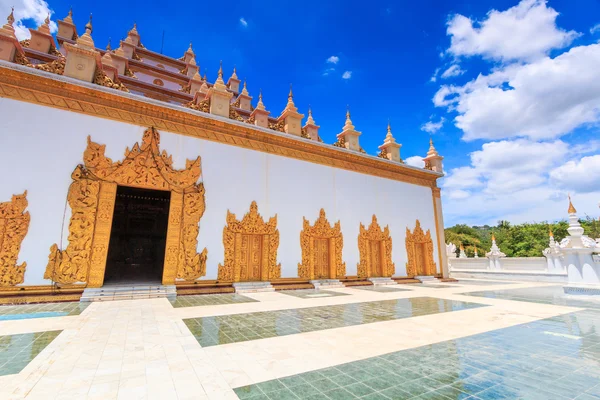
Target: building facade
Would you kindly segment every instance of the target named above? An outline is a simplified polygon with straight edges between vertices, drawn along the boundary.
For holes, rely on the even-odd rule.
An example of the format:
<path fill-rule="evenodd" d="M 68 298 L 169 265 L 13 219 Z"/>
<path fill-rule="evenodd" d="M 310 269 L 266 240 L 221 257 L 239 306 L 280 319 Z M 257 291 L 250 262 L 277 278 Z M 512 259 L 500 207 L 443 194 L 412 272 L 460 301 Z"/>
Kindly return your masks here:
<path fill-rule="evenodd" d="M 0 164 L 2 171 L 0 197 L 0 286 L 7 288 L 51 284 L 99 287 L 108 283 L 136 282 L 189 283 L 201 280 L 217 280 L 222 282 L 273 281 L 297 277 L 305 280 L 430 275 L 446 275 L 442 210 L 437 179 L 443 176 L 442 160 L 431 142 L 423 169 L 405 165 L 389 125 L 378 155 L 365 154 L 349 113 L 335 144 L 323 144 L 310 109 L 306 120 L 296 107 L 291 89 L 286 107 L 277 117 L 269 113 L 260 94 L 256 102 L 234 72 L 225 83 L 222 67 L 213 83 L 200 75 L 192 45 L 179 60 L 145 49 L 135 26 L 115 50 L 94 47 L 91 20 L 80 37 L 70 14 L 59 22 L 57 38 L 49 34 L 48 21 L 32 32 L 29 40 L 19 42 L 14 34 L 12 14 L 0 31 Z"/>

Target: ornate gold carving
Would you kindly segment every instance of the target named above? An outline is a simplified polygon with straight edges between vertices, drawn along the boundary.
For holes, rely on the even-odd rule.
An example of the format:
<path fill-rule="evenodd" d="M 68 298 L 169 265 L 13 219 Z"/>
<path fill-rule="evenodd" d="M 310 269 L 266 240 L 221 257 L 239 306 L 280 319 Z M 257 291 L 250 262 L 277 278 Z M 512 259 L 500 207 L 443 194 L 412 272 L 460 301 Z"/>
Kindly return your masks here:
<path fill-rule="evenodd" d="M 237 112 L 234 108 L 234 106 L 232 105 L 230 105 L 229 110 L 229 118 L 235 120 L 243 122 L 245 121 Z"/>
<path fill-rule="evenodd" d="M 307 129 L 303 127 L 302 129 L 301 127 L 301 137 L 307 139 L 312 139 L 310 135 L 308 134 Z"/>
<path fill-rule="evenodd" d="M 389 277 L 393 276 L 395 272 L 395 265 L 392 261 L 392 240 L 389 231 L 388 225 L 382 230 L 375 215 L 373 215 L 371 224 L 367 230 L 361 222 L 358 240 L 358 244 L 360 256 L 360 262 L 357 267 L 357 275 L 360 277 L 372 277 L 376 276 Z"/>
<path fill-rule="evenodd" d="M 380 153 L 377 156 L 380 158 L 388 160 L 386 159 L 388 159 L 387 155 L 387 151 L 384 147 L 384 149 L 381 149 Z"/>
<path fill-rule="evenodd" d="M 241 99 L 238 95 L 238 97 L 235 101 L 235 102 L 231 104 L 231 107 L 240 108 L 241 103 Z"/>
<path fill-rule="evenodd" d="M 210 113 L 210 99 L 203 99 L 205 100 L 201 100 L 197 105 L 194 101 L 192 101 L 184 105 L 186 107 L 194 110 L 203 112 L 208 113 Z"/>
<path fill-rule="evenodd" d="M 132 59 L 138 61 L 143 61 L 141 57 L 137 54 L 138 53 L 134 51 L 132 55 Z"/>
<path fill-rule="evenodd" d="M 269 122 L 268 127 L 273 130 L 281 132 L 285 132 L 285 128 L 284 130 L 285 124 L 285 120 L 281 120 L 273 123 Z"/>
<path fill-rule="evenodd" d="M 53 61 L 49 63 L 41 64 L 34 65 L 34 68 L 48 72 L 60 75 L 63 75 L 65 66 L 66 64 L 66 58 L 61 56 L 56 60 Z"/>
<path fill-rule="evenodd" d="M 405 238 L 408 261 L 406 264 L 406 270 L 409 277 L 420 275 L 434 275 L 436 272 L 436 266 L 433 255 L 433 243 L 429 229 L 425 234 L 421 227 L 419 219 L 416 219 L 416 226 L 412 234 L 408 228 L 406 228 L 406 240 Z"/>
<path fill-rule="evenodd" d="M 335 143 L 333 143 L 333 146 L 342 148 L 346 148 L 345 145 L 345 138 L 343 137 L 339 137 Z"/>
<path fill-rule="evenodd" d="M 137 79 L 137 77 L 134 73 L 130 68 L 126 67 L 124 73 L 124 75 L 132 78 Z"/>
<path fill-rule="evenodd" d="M 21 70 L 0 67 L 0 96 L 17 100 L 131 124 L 151 126 L 187 136 L 203 139 L 332 167 L 433 188 L 439 175 L 420 169 L 408 168 L 398 163 L 386 163 L 374 157 L 361 157 L 355 152 L 340 152 L 328 147 L 320 146 L 312 141 L 297 139 L 289 135 L 273 135 L 251 126 L 243 126 L 227 124 L 183 108 L 179 110 L 145 102 L 143 98 L 123 97 L 117 92 L 103 92 L 83 87 L 73 83 L 58 81 L 52 78 L 25 72 Z"/>
<path fill-rule="evenodd" d="M 326 217 L 324 209 L 321 209 L 319 216 L 312 227 L 306 218 L 303 218 L 303 229 L 300 234 L 300 241 L 302 252 L 302 263 L 298 263 L 298 275 L 300 278 L 315 279 L 315 239 L 327 239 L 329 246 L 329 280 L 346 276 L 346 265 L 342 260 L 343 236 L 341 230 L 340 220 L 336 222 L 332 228 Z"/>
<path fill-rule="evenodd" d="M 125 92 L 129 92 L 129 89 L 124 85 L 121 82 L 116 76 L 114 81 L 107 76 L 105 72 L 101 69 L 97 67 L 95 75 L 94 83 L 103 86 L 120 90 Z"/>
<path fill-rule="evenodd" d="M 28 192 L 26 191 L 20 195 L 13 195 L 11 201 L 0 203 L 0 287 L 12 286 L 23 283 L 24 279 L 24 275 L 27 263 L 23 262 L 21 265 L 17 265 L 18 256 L 20 251 L 21 244 L 28 231 L 30 219 L 29 211 L 25 212 L 28 202 L 26 197 Z"/>
<path fill-rule="evenodd" d="M 204 188 L 202 183 L 196 183 L 201 175 L 200 157 L 192 161 L 187 159 L 185 170 L 173 170 L 171 155 L 159 149 L 160 135 L 153 127 L 144 132 L 141 144 L 136 143 L 131 150 L 126 149 L 124 161 L 114 162 L 105 156 L 105 145 L 94 144 L 88 136 L 88 144 L 83 156 L 84 165 L 78 165 L 72 175 L 73 182 L 69 189 L 68 200 L 72 213 L 69 229 L 69 243 L 66 250 L 59 250 L 55 243 L 51 248 L 49 260 L 44 277 L 60 283 L 86 282 L 93 287 L 101 286 L 103 282 L 117 185 L 129 186 L 157 190 L 171 190 L 171 198 L 163 280 L 163 284 L 173 284 L 176 277 L 191 280 L 196 279 L 205 274 L 207 249 L 200 254 L 196 254 L 198 223 L 205 210 Z"/>
<path fill-rule="evenodd" d="M 277 264 L 277 252 L 279 244 L 279 232 L 277 228 L 277 215 L 271 217 L 267 223 L 258 212 L 257 202 L 253 201 L 250 206 L 250 211 L 244 215 L 241 221 L 237 220 L 236 215 L 228 210 L 227 215 L 227 224 L 224 228 L 223 233 L 224 255 L 224 263 L 218 265 L 218 280 L 225 281 L 239 282 L 241 280 L 242 254 L 241 246 L 244 235 L 258 235 L 262 236 L 262 249 L 261 253 L 262 257 L 260 264 L 260 280 L 267 281 L 281 277 L 281 264 Z"/>

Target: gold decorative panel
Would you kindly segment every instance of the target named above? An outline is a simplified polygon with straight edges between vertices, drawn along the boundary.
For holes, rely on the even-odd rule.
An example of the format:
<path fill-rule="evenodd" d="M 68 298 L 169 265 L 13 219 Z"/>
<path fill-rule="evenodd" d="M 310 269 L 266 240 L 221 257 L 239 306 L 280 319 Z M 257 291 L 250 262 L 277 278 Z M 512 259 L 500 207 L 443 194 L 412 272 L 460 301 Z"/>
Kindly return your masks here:
<path fill-rule="evenodd" d="M 382 230 L 378 223 L 375 215 L 373 215 L 371 224 L 367 230 L 361 222 L 358 240 L 358 244 L 360 255 L 360 262 L 357 267 L 357 275 L 364 278 L 371 277 L 390 277 L 394 275 L 395 271 L 395 265 L 392 261 L 392 240 L 389 231 L 388 225 Z"/>
<path fill-rule="evenodd" d="M 28 231 L 30 220 L 30 213 L 24 211 L 28 205 L 27 197 L 27 190 L 22 195 L 13 195 L 11 201 L 0 203 L 0 287 L 12 286 L 23 283 L 24 279 L 24 275 L 27 264 L 24 261 L 21 265 L 17 265 L 17 261 L 20 250 L 21 244 Z"/>
<path fill-rule="evenodd" d="M 253 201 L 250 206 L 250 211 L 244 215 L 241 221 L 237 219 L 235 213 L 227 212 L 227 224 L 223 229 L 224 263 L 218 265 L 218 280 L 234 282 L 247 281 L 267 281 L 281 277 L 281 264 L 277 264 L 277 252 L 279 244 L 279 232 L 277 228 L 277 214 L 266 222 L 258 212 L 257 202 Z"/>
<path fill-rule="evenodd" d="M 88 136 L 88 144 L 83 156 L 84 164 L 78 165 L 72 174 L 72 182 L 68 194 L 68 202 L 72 211 L 69 227 L 69 244 L 65 250 L 60 250 L 56 244 L 51 245 L 49 260 L 44 277 L 59 283 L 87 282 L 89 287 L 99 287 L 103 285 L 117 185 L 149 189 L 171 191 L 171 196 L 162 284 L 174 284 L 176 279 L 194 280 L 206 274 L 207 249 L 197 254 L 197 238 L 199 230 L 199 222 L 205 210 L 204 183 L 197 183 L 201 176 L 201 159 L 187 160 L 185 169 L 173 170 L 172 157 L 159 149 L 160 135 L 156 129 L 150 128 L 144 132 L 141 144 L 137 143 L 130 149 L 126 148 L 124 160 L 115 162 L 105 156 L 105 146 L 92 142 Z"/>
<path fill-rule="evenodd" d="M 415 230 L 411 233 L 408 227 L 406 230 L 406 247 L 408 259 L 406 266 L 407 275 L 410 277 L 424 275 L 434 275 L 436 272 L 436 266 L 433 255 L 433 243 L 429 229 L 425 234 L 422 229 L 419 221 L 417 218 Z"/>
<path fill-rule="evenodd" d="M 298 263 L 298 277 L 308 279 L 334 279 L 346 276 L 346 266 L 342 259 L 343 237 L 341 229 L 340 221 L 336 222 L 332 228 L 326 217 L 324 209 L 320 209 L 319 217 L 312 226 L 306 218 L 303 218 L 303 229 L 300 234 L 300 241 L 302 252 L 302 263 Z"/>

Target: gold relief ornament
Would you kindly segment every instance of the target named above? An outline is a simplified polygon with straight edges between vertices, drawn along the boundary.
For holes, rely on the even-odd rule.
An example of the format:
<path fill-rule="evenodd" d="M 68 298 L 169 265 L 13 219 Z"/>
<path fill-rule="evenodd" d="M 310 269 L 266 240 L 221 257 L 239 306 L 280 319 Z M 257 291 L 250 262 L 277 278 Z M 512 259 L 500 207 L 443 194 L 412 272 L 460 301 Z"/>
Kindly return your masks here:
<path fill-rule="evenodd" d="M 395 263 L 392 262 L 392 241 L 388 225 L 383 230 L 378 223 L 377 217 L 373 214 L 371 224 L 367 230 L 361 222 L 358 240 L 358 244 L 360 256 L 360 261 L 357 267 L 357 275 L 360 277 L 372 277 L 376 267 L 373 262 L 370 243 L 374 241 L 379 243 L 382 250 L 381 268 L 383 277 L 392 277 L 395 273 Z"/>
<path fill-rule="evenodd" d="M 30 220 L 30 216 L 29 212 L 24 212 L 28 205 L 27 197 L 27 190 L 22 195 L 13 195 L 11 201 L 0 203 L 0 287 L 14 286 L 24 282 L 24 275 L 27 263 L 23 262 L 20 266 L 17 262 L 22 242 L 28 231 Z"/>
<path fill-rule="evenodd" d="M 312 227 L 307 219 L 303 216 L 303 229 L 300 234 L 300 241 L 302 253 L 302 263 L 298 263 L 298 277 L 306 279 L 315 279 L 315 258 L 314 239 L 328 239 L 330 248 L 334 251 L 330 251 L 330 271 L 334 273 L 328 278 L 333 279 L 340 278 L 346 276 L 346 265 L 342 260 L 343 238 L 340 221 L 337 221 L 332 228 L 326 217 L 324 209 L 321 209 L 318 218 Z"/>
<path fill-rule="evenodd" d="M 260 267 L 261 271 L 261 280 L 267 281 L 281 277 L 281 264 L 277 262 L 277 252 L 279 244 L 279 232 L 277 228 L 277 215 L 270 218 L 267 223 L 259 213 L 256 201 L 252 201 L 249 212 L 245 214 L 241 221 L 237 219 L 235 214 L 227 211 L 226 225 L 223 230 L 224 258 L 224 263 L 218 265 L 218 281 L 239 282 L 241 278 L 241 258 L 242 256 L 240 246 L 243 234 L 262 235 L 263 237 L 262 258 Z"/>
<path fill-rule="evenodd" d="M 425 234 L 421 227 L 420 221 L 417 219 L 414 231 L 411 233 L 408 227 L 406 229 L 406 240 L 405 238 L 408 261 L 406 264 L 406 268 L 407 276 L 411 277 L 422 274 L 425 275 L 434 275 L 436 272 L 436 266 L 433 255 L 433 243 L 429 229 Z M 422 269 L 419 268 L 421 265 Z"/>
<path fill-rule="evenodd" d="M 127 147 L 124 160 L 115 162 L 105 156 L 105 145 L 96 144 L 88 136 L 88 144 L 83 156 L 84 164 L 77 166 L 72 175 L 73 182 L 69 188 L 68 199 L 72 212 L 69 228 L 69 244 L 65 250 L 60 250 L 56 244 L 52 245 L 48 263 L 44 277 L 59 283 L 87 282 L 90 287 L 102 286 L 106 263 L 117 185 L 157 190 L 170 190 L 171 194 L 163 283 L 174 284 L 176 278 L 193 280 L 205 275 L 207 252 L 206 248 L 199 255 L 196 251 L 199 221 L 205 210 L 205 190 L 202 182 L 197 183 L 201 176 L 201 159 L 187 160 L 185 169 L 175 171 L 171 156 L 160 150 L 160 134 L 152 127 L 144 132 L 141 144 L 136 142 L 131 150 Z"/>

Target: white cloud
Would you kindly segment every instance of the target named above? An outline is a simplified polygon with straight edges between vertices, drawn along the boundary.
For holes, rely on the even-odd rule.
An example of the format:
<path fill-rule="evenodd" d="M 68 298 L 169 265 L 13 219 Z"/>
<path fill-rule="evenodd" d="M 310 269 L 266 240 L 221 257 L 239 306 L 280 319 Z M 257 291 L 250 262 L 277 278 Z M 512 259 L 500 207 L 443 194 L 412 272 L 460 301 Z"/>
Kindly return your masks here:
<path fill-rule="evenodd" d="M 430 82 L 436 82 L 437 80 L 438 75 L 440 70 L 440 68 L 436 68 L 436 71 L 435 69 L 434 73 L 430 79 Z"/>
<path fill-rule="evenodd" d="M 546 139 L 561 136 L 583 125 L 597 123 L 600 119 L 600 43 L 576 47 L 554 58 L 547 57 L 528 64 L 514 64 L 500 68 L 487 75 L 482 75 L 463 86 L 443 85 L 434 96 L 433 101 L 436 106 L 446 107 L 459 113 L 454 122 L 464 133 L 463 140 L 487 139 L 492 140 L 521 136 L 525 136 L 535 139 Z"/>
<path fill-rule="evenodd" d="M 429 121 L 421 126 L 420 130 L 430 133 L 435 133 L 441 129 L 442 128 L 445 121 L 445 118 L 442 117 L 438 122 Z"/>
<path fill-rule="evenodd" d="M 467 71 L 462 70 L 458 64 L 453 64 L 447 69 L 443 72 L 441 76 L 443 79 L 447 79 L 453 77 L 459 76 L 465 73 Z"/>
<path fill-rule="evenodd" d="M 329 68 L 325 70 L 322 75 L 324 76 L 328 76 L 331 73 L 335 71 L 335 68 Z"/>
<path fill-rule="evenodd" d="M 419 156 L 412 156 L 410 157 L 409 157 L 404 160 L 406 164 L 410 165 L 415 167 L 424 168 L 425 164 L 423 160 L 423 157 Z"/>
<path fill-rule="evenodd" d="M 444 217 L 449 226 L 457 223 L 478 224 L 492 224 L 501 219 L 505 219 L 515 223 L 531 221 L 556 220 L 566 218 L 566 191 L 577 193 L 578 203 L 582 205 L 581 214 L 597 215 L 597 200 L 600 195 L 600 175 L 595 173 L 600 167 L 600 155 L 585 157 L 575 156 L 575 151 L 584 146 L 571 146 L 560 140 L 549 142 L 537 142 L 524 139 L 494 142 L 484 144 L 481 149 L 470 154 L 470 164 L 450 170 L 441 184 L 444 198 Z M 573 160 L 565 162 L 567 157 L 577 157 Z"/>
<path fill-rule="evenodd" d="M 479 22 L 459 14 L 455 15 L 448 21 L 447 34 L 451 36 L 451 45 L 447 52 L 455 56 L 474 56 L 478 55 L 489 59 L 506 61 L 511 60 L 533 60 L 544 56 L 551 50 L 568 46 L 579 34 L 573 31 L 566 31 L 557 27 L 556 20 L 558 14 L 553 8 L 547 7 L 546 0 L 522 0 L 519 4 L 505 11 L 492 10 L 487 14 L 487 18 Z"/>
<path fill-rule="evenodd" d="M 554 169 L 550 172 L 550 176 L 552 183 L 561 188 L 567 190 L 582 193 L 595 192 L 600 189 L 600 155 L 595 155 L 584 157 L 577 161 L 572 160 Z"/>
<path fill-rule="evenodd" d="M 333 55 L 328 58 L 327 58 L 326 62 L 332 64 L 337 64 L 339 61 L 339 57 Z"/>
<path fill-rule="evenodd" d="M 598 33 L 596 32 L 600 32 L 600 23 L 597 24 L 590 29 L 590 33 L 593 34 Z"/>
<path fill-rule="evenodd" d="M 342 79 L 349 80 L 347 79 L 351 79 L 352 75 L 352 71 L 345 71 L 342 76 Z"/>
<path fill-rule="evenodd" d="M 248 23 L 246 19 L 244 17 L 240 17 L 239 21 L 242 26 L 244 27 L 248 27 Z"/>
<path fill-rule="evenodd" d="M 568 153 L 569 145 L 559 140 L 552 142 L 535 142 L 523 139 L 513 141 L 504 141 L 487 143 L 483 145 L 481 150 L 470 153 L 471 165 L 452 169 L 443 184 L 443 188 L 456 189 L 477 189 L 489 194 L 504 193 L 509 193 L 536 186 L 546 181 L 546 172 L 552 167 L 559 164 Z"/>
<path fill-rule="evenodd" d="M 14 26 L 16 35 L 19 40 L 29 39 L 31 35 L 25 24 L 27 21 L 29 26 L 36 28 L 43 23 L 47 16 L 54 14 L 45 0 L 15 0 L 11 2 L 7 1 L 0 1 L 0 14 L 4 19 L 10 14 L 12 5 L 14 5 L 14 13 L 15 21 Z M 54 21 L 50 21 L 50 29 L 53 34 L 57 31 L 57 25 Z"/>

